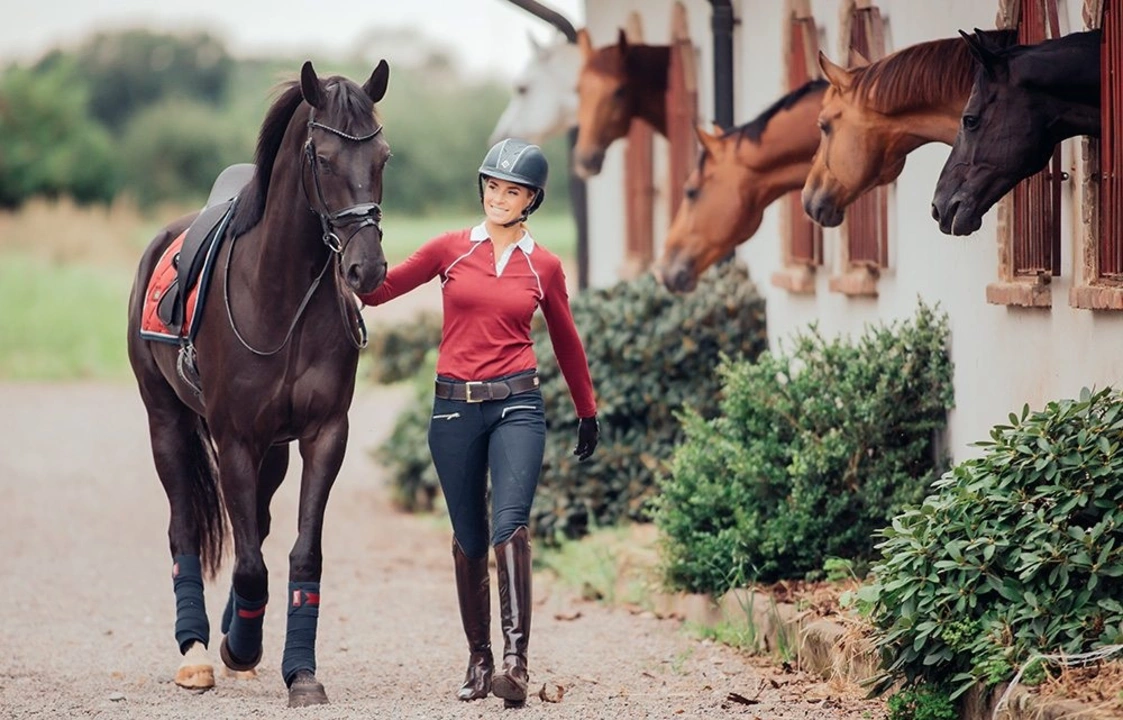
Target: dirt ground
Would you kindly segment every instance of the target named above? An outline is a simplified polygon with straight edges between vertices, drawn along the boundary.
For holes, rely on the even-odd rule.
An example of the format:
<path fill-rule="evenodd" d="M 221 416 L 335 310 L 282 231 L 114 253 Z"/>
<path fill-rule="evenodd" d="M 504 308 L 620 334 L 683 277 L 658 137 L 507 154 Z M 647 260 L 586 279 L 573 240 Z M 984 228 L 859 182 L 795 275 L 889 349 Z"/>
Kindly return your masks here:
<path fill-rule="evenodd" d="M 273 604 L 266 615 L 264 659 L 254 681 L 218 676 L 216 689 L 198 694 L 179 689 L 172 681 L 179 659 L 173 635 L 174 602 L 166 537 L 167 504 L 153 470 L 143 409 L 133 385 L 80 383 L 68 385 L 0 385 L 0 608 L 0 717 L 9 718 L 401 718 L 683 718 L 834 719 L 884 717 L 880 705 L 856 699 L 797 673 L 785 674 L 718 644 L 697 641 L 675 621 L 609 610 L 538 581 L 530 658 L 533 685 L 563 685 L 565 697 L 555 705 L 533 697 L 523 710 L 504 711 L 498 698 L 460 704 L 453 695 L 461 679 L 467 654 L 455 603 L 449 532 L 444 518 L 407 516 L 390 510 L 380 471 L 365 452 L 387 434 L 408 390 L 362 387 L 353 405 L 350 450 L 327 510 L 317 672 L 332 704 L 290 711 L 279 668 L 284 633 L 287 555 L 294 538 L 299 459 L 295 452 L 290 476 L 274 501 L 274 532 L 265 545 Z M 218 624 L 229 581 L 228 571 L 207 590 L 213 649 L 217 650 Z M 752 704 L 728 699 L 735 692 Z"/>

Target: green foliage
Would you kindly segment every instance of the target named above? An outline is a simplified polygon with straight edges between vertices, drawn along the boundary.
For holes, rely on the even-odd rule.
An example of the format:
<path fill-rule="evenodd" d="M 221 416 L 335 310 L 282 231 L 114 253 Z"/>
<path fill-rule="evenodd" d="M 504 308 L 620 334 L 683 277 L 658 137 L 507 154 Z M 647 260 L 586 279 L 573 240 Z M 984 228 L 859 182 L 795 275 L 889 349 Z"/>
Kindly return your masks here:
<path fill-rule="evenodd" d="M 36 73 L 12 66 L 0 78 L 0 206 L 15 206 L 31 195 L 59 196 L 65 194 L 81 201 L 110 201 L 117 186 L 110 135 L 101 126 L 86 115 L 87 87 L 77 79 L 72 65 L 60 64 L 48 72 Z"/>
<path fill-rule="evenodd" d="M 979 443 L 984 455 L 961 463 L 934 484 L 935 492 L 920 505 L 897 516 L 881 533 L 881 561 L 872 569 L 877 581 L 863 589 L 873 604 L 872 620 L 880 631 L 879 642 L 889 675 L 883 679 L 885 684 L 902 675 L 909 683 L 950 677 L 956 697 L 977 681 L 990 685 L 1006 680 L 1034 653 L 1060 652 L 1074 654 L 1123 640 L 1123 435 L 1123 392 L 1107 389 L 1049 403 L 1044 410 L 1031 413 L 1028 407 L 991 431 L 991 440 Z"/>
<path fill-rule="evenodd" d="M 906 689 L 890 697 L 887 704 L 889 711 L 888 720 L 957 720 L 958 713 L 947 691 L 941 687 L 928 685 Z"/>
<path fill-rule="evenodd" d="M 414 378 L 415 402 L 411 404 L 398 416 L 391 434 L 383 444 L 372 450 L 373 457 L 379 462 L 392 469 L 393 476 L 390 485 L 394 503 L 400 508 L 409 512 L 431 512 L 434 508 L 434 501 L 439 491 L 439 483 L 428 446 L 428 429 L 433 403 L 433 384 L 437 354 L 435 347 L 426 356 L 424 362 Z"/>
<path fill-rule="evenodd" d="M 718 410 L 719 378 L 715 370 L 723 353 L 750 362 L 766 349 L 764 305 L 742 264 L 726 263 L 707 271 L 695 292 L 684 296 L 672 295 L 650 275 L 606 289 L 583 293 L 571 303 L 575 321 L 584 343 L 597 396 L 601 443 L 592 458 L 581 464 L 572 453 L 577 438 L 577 420 L 567 386 L 560 373 L 543 323 L 538 323 L 533 333 L 549 427 L 542 477 L 531 514 L 535 533 L 549 542 L 559 536 L 580 537 L 592 526 L 609 526 L 623 519 L 648 520 L 648 502 L 657 493 L 656 476 L 667 469 L 667 464 L 684 432 L 675 414 L 689 404 L 702 416 L 711 416 Z"/>
<path fill-rule="evenodd" d="M 579 537 L 596 526 L 609 526 L 624 518 L 647 519 L 646 505 L 656 491 L 655 475 L 663 470 L 683 432 L 674 414 L 688 402 L 706 415 L 716 412 L 719 383 L 714 369 L 722 352 L 741 359 L 755 358 L 765 347 L 763 303 L 742 264 L 728 263 L 707 272 L 694 294 L 675 297 L 649 276 L 604 290 L 588 291 L 572 299 L 571 308 L 584 343 L 597 396 L 601 431 L 600 445 L 592 458 L 582 464 L 571 454 L 576 440 L 576 418 L 568 388 L 558 368 L 544 323 L 537 322 L 533 332 L 549 429 L 542 475 L 531 516 L 533 533 L 549 542 Z M 415 487 L 427 487 L 434 495 L 437 489 L 425 440 L 432 390 L 432 372 L 429 368 L 420 375 L 426 386 L 416 405 L 399 418 L 394 434 L 377 453 L 389 466 L 394 483 L 406 497 L 416 495 Z M 415 443 L 414 449 L 400 447 L 404 443 Z"/>
<path fill-rule="evenodd" d="M 215 178 L 228 165 L 249 159 L 243 152 L 246 143 L 240 129 L 229 124 L 211 107 L 185 99 L 171 99 L 144 109 L 131 119 L 123 134 L 121 150 L 122 172 L 126 186 L 133 192 L 142 207 L 149 207 L 158 202 L 196 200 L 202 204 Z"/>
<path fill-rule="evenodd" d="M 411 322 L 372 328 L 367 354 L 371 361 L 371 379 L 375 382 L 384 384 L 397 382 L 417 376 L 419 367 L 424 367 L 426 355 L 438 347 L 442 333 L 441 317 L 437 314 L 426 312 Z M 430 395 L 433 388 L 429 387 Z"/>
<path fill-rule="evenodd" d="M 656 520 L 665 536 L 664 557 L 669 584 L 692 591 L 720 594 L 729 588 L 732 577 L 761 582 L 820 573 L 828 557 L 860 561 L 874 556 L 873 532 L 909 503 L 921 499 L 942 464 L 934 446 L 935 434 L 945 426 L 947 409 L 952 405 L 951 363 L 946 350 L 948 336 L 947 317 L 922 304 L 911 321 L 869 328 L 859 340 L 825 340 L 816 329 L 796 335 L 790 354 L 763 354 L 756 363 L 728 360 L 718 369 L 723 391 L 719 416 L 712 419 L 692 408 L 681 414 L 686 440 L 674 455 L 670 476 L 662 480 Z"/>

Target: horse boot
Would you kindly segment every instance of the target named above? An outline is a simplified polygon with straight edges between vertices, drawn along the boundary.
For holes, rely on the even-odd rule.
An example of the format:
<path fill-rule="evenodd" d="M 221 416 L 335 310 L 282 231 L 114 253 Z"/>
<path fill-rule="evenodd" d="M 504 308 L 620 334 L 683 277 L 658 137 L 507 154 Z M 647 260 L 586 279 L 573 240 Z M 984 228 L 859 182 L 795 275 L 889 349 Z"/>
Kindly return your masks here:
<path fill-rule="evenodd" d="M 528 529 L 523 525 L 513 533 L 510 538 L 494 547 L 498 574 L 502 632 L 504 637 L 503 670 L 493 678 L 492 693 L 505 700 L 505 707 L 519 707 L 525 702 L 529 678 L 528 673 L 527 653 L 530 630 L 532 603 L 531 555 Z"/>
<path fill-rule="evenodd" d="M 490 639 L 490 581 L 488 569 L 488 558 L 486 553 L 480 558 L 468 558 L 454 538 L 453 552 L 457 590 L 461 617 L 470 652 L 469 660 L 464 683 L 457 693 L 459 700 L 468 701 L 487 697 L 491 689 L 494 664 Z"/>

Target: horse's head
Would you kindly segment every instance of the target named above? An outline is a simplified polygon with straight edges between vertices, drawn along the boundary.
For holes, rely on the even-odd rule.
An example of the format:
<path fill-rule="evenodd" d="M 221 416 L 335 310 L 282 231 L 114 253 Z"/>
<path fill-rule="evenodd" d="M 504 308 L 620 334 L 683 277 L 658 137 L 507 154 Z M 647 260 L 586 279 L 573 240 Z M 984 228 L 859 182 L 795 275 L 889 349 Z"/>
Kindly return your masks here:
<path fill-rule="evenodd" d="M 802 193 L 802 200 L 806 213 L 820 225 L 832 227 L 842 224 L 845 208 L 866 191 L 894 181 L 903 169 L 907 151 L 898 145 L 896 136 L 882 114 L 867 107 L 865 93 L 856 90 L 855 69 L 848 70 L 834 64 L 820 51 L 819 63 L 830 86 L 824 96 L 818 121 L 821 134 L 820 143 Z"/>
<path fill-rule="evenodd" d="M 1064 78 L 1065 68 L 1054 65 L 1047 68 L 1029 61 L 1026 46 L 1000 47 L 976 29 L 974 36 L 960 31 L 978 65 L 973 88 L 964 110 L 954 144 L 937 183 L 932 204 L 932 214 L 945 234 L 968 235 L 979 229 L 986 212 L 1021 180 L 1043 169 L 1050 159 L 1057 139 L 1051 126 L 1056 118 L 1058 102 L 1048 88 L 1059 83 L 1073 88 L 1080 83 L 1075 77 Z"/>
<path fill-rule="evenodd" d="M 751 186 L 758 178 L 754 170 L 738 160 L 737 146 L 740 141 L 740 133 L 710 134 L 700 127 L 695 130 L 702 147 L 699 163 L 684 183 L 684 196 L 667 235 L 661 256 L 654 270 L 669 290 L 676 292 L 691 292 L 702 272 L 735 249 L 737 245 L 753 234 L 760 224 L 764 207 L 750 202 Z"/>
<path fill-rule="evenodd" d="M 578 109 L 578 133 L 574 149 L 577 175 L 586 178 L 600 173 L 606 150 L 610 144 L 628 133 L 633 112 L 627 69 L 629 46 L 624 31 L 620 29 L 617 43 L 597 50 L 593 49 L 587 31 L 583 29 L 578 32 L 578 44 L 584 63 L 580 70 L 577 81 Z"/>
<path fill-rule="evenodd" d="M 310 61 L 302 67 L 300 86 L 302 97 L 309 106 L 301 181 L 310 206 L 319 217 L 328 246 L 341 254 L 341 276 L 355 293 L 362 294 L 374 291 L 385 279 L 387 265 L 382 246 L 381 204 L 383 193 L 383 172 L 390 153 L 374 108 L 386 92 L 390 68 L 383 59 L 362 88 L 339 75 L 322 81 L 317 76 Z"/>
<path fill-rule="evenodd" d="M 506 137 L 518 137 L 538 145 L 552 136 L 564 132 L 577 123 L 577 96 L 575 90 L 577 78 L 583 59 L 577 46 L 566 41 L 564 36 L 559 35 L 558 41 L 542 47 L 530 36 L 533 53 L 530 63 L 519 73 L 513 84 L 513 95 L 491 135 L 492 144 Z"/>

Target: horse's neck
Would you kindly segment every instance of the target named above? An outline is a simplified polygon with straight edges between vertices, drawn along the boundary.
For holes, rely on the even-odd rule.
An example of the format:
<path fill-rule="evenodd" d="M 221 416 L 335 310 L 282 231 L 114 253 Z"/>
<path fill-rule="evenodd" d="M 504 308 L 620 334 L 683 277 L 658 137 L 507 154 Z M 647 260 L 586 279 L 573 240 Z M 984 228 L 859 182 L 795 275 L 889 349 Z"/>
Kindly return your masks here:
<path fill-rule="evenodd" d="M 256 260 L 251 271 L 256 278 L 256 285 L 272 292 L 288 286 L 306 287 L 314 275 L 310 274 L 321 269 L 329 252 L 322 240 L 322 230 L 318 218 L 310 210 L 296 174 L 295 178 L 274 175 L 261 221 L 256 228 L 256 237 L 251 245 L 256 253 Z"/>
<path fill-rule="evenodd" d="M 629 84 L 633 86 L 634 107 L 636 115 L 649 123 L 659 132 L 665 136 L 667 131 L 665 92 L 667 88 L 670 47 L 641 45 L 630 48 L 628 52 L 628 70 Z"/>
<path fill-rule="evenodd" d="M 1100 37 L 1099 30 L 1083 33 L 1077 33 L 1038 45 L 1011 61 L 1011 73 L 1022 82 L 1041 88 L 1048 96 L 1041 101 L 1047 106 L 1049 115 L 1048 130 L 1054 142 L 1080 135 L 1101 136 L 1101 94 Z"/>
<path fill-rule="evenodd" d="M 1100 137 L 1102 128 L 1102 116 L 1099 104 L 1061 102 L 1057 104 L 1057 113 L 1048 123 L 1049 134 L 1054 144 L 1068 138 L 1084 135 L 1095 137 Z"/>
<path fill-rule="evenodd" d="M 792 108 L 781 111 L 771 118 L 761 135 L 758 144 L 744 139 L 738 147 L 738 159 L 740 163 L 750 168 L 764 179 L 768 194 L 775 192 L 777 196 L 803 185 L 820 141 L 820 132 L 817 126 L 817 117 L 823 93 L 817 92 L 809 95 Z"/>

